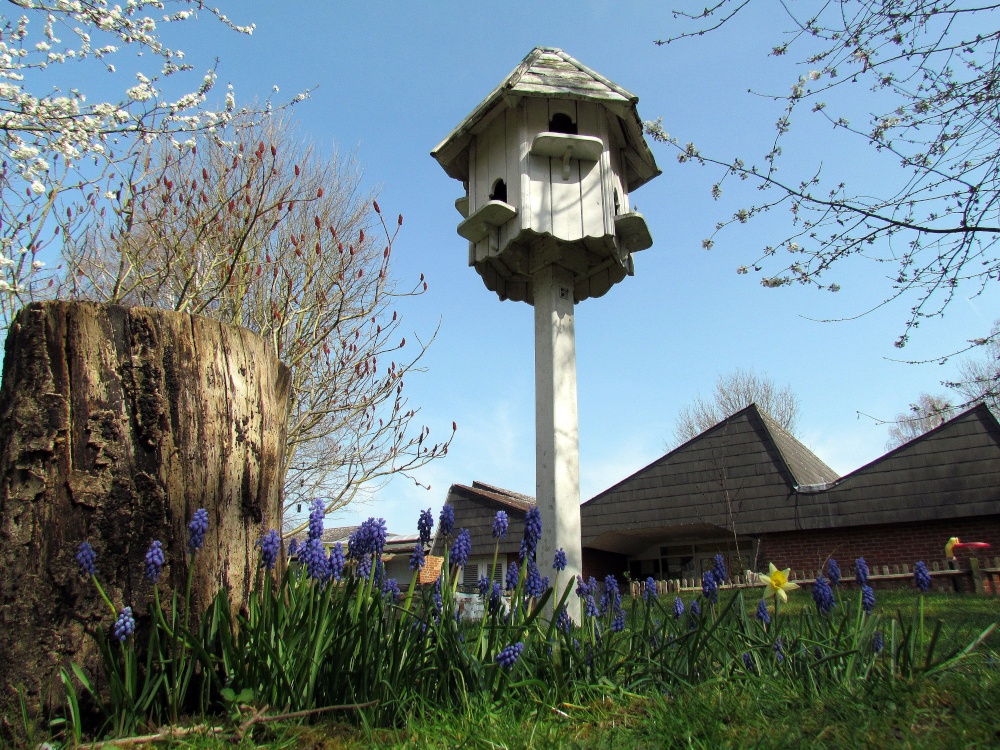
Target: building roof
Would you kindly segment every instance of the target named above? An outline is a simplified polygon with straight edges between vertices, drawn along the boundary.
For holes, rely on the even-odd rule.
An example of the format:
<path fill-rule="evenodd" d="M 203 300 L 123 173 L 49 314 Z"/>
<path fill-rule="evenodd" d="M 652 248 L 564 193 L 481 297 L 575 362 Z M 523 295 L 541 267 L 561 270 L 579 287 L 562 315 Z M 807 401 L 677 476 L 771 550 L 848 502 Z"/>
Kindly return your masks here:
<path fill-rule="evenodd" d="M 585 503 L 581 509 L 584 546 L 632 555 L 645 540 L 707 533 L 714 527 L 720 532 L 756 535 L 772 531 L 826 528 L 982 515 L 1000 512 L 1000 424 L 984 405 L 976 407 L 842 478 L 755 406 L 748 406 Z"/>
<path fill-rule="evenodd" d="M 627 190 L 633 191 L 661 173 L 643 136 L 643 125 L 636 108 L 638 97 L 584 65 L 560 49 L 540 46 L 533 49 L 522 61 L 431 153 L 451 177 L 463 181 L 468 179 L 467 148 L 478 127 L 491 119 L 496 110 L 514 106 L 524 97 L 597 101 L 618 116 L 631 156 L 626 167 Z"/>
<path fill-rule="evenodd" d="M 524 517 L 528 510 L 536 504 L 532 497 L 474 480 L 471 486 L 454 484 L 449 489 L 446 502 L 451 504 L 455 512 L 455 529 L 467 528 L 472 542 L 472 556 L 492 555 L 496 542 L 492 535 L 493 524 L 497 510 L 502 510 L 508 514 L 509 528 L 507 537 L 499 543 L 499 554 L 513 553 L 519 551 Z M 432 550 L 434 554 L 444 554 L 437 535 Z"/>

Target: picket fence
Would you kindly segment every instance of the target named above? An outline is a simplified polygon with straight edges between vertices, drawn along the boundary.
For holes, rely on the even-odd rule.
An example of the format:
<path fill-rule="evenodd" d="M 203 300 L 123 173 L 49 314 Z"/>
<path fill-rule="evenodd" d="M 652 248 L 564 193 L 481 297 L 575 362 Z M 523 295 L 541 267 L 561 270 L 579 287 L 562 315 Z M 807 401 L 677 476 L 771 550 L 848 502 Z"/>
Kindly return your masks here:
<path fill-rule="evenodd" d="M 932 584 L 932 591 L 966 591 L 982 594 L 1000 595 L 1000 556 L 981 561 L 977 556 L 961 561 L 932 561 L 928 566 Z M 913 570 L 908 564 L 897 565 L 870 566 L 869 582 L 874 589 L 914 587 Z M 657 595 L 702 591 L 702 580 L 693 578 L 676 579 L 656 581 Z M 764 587 L 757 577 L 743 574 L 732 577 L 721 589 Z M 802 587 L 810 588 L 822 571 L 794 570 L 790 574 L 790 580 Z M 630 593 L 635 597 L 644 596 L 646 581 L 630 581 Z M 855 584 L 856 579 L 852 568 L 851 575 L 841 575 L 841 586 Z"/>

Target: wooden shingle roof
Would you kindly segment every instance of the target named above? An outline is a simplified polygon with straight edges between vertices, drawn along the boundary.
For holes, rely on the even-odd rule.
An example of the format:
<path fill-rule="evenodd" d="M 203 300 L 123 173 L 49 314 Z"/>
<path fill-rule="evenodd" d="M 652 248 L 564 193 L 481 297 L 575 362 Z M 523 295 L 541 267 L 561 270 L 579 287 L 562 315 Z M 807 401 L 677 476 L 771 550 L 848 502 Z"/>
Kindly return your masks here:
<path fill-rule="evenodd" d="M 578 61 L 560 49 L 540 46 L 533 49 L 511 73 L 481 102 L 461 122 L 431 153 L 451 177 L 460 180 L 468 179 L 467 149 L 474 134 L 500 109 L 513 106 L 523 97 L 596 101 L 619 117 L 627 144 L 634 157 L 630 162 L 627 179 L 628 191 L 633 191 L 661 173 L 643 136 L 643 125 L 637 111 L 638 97 Z"/>
<path fill-rule="evenodd" d="M 474 481 L 471 486 L 454 484 L 450 487 L 446 502 L 451 504 L 455 512 L 455 530 L 465 528 L 469 530 L 472 543 L 472 556 L 492 554 L 496 541 L 492 535 L 494 519 L 498 510 L 503 510 L 508 514 L 509 528 L 507 537 L 500 542 L 499 550 L 500 554 L 513 553 L 519 551 L 525 513 L 536 504 L 533 497 L 480 482 Z M 443 548 L 437 536 L 432 550 L 434 554 L 443 554 Z"/>
<path fill-rule="evenodd" d="M 978 406 L 842 478 L 809 450 L 752 404 L 586 502 L 581 508 L 584 546 L 627 553 L 628 540 L 681 535 L 685 528 L 703 535 L 713 528 L 748 535 L 805 529 L 817 529 L 1000 514 L 1000 425 L 985 405 Z"/>

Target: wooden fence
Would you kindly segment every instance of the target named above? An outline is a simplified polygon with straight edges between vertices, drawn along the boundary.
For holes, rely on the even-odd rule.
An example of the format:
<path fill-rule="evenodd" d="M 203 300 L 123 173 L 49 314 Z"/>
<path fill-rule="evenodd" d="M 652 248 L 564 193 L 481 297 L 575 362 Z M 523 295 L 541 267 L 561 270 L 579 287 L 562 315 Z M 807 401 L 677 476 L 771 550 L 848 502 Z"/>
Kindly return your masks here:
<path fill-rule="evenodd" d="M 971 557 L 964 561 L 933 561 L 927 566 L 932 580 L 931 590 L 945 592 L 964 591 L 986 594 L 1000 595 L 1000 557 L 982 560 L 977 557 Z M 908 564 L 889 566 L 874 566 L 870 567 L 869 584 L 876 589 L 914 588 L 913 571 Z M 699 591 L 703 588 L 700 579 L 687 578 L 656 581 L 657 595 Z M 721 589 L 763 587 L 757 578 L 745 574 L 732 577 Z M 792 570 L 789 580 L 805 588 L 810 588 L 821 571 Z M 644 581 L 631 581 L 630 592 L 633 597 L 643 596 L 646 585 Z M 856 579 L 853 574 L 840 576 L 841 586 L 856 584 Z"/>

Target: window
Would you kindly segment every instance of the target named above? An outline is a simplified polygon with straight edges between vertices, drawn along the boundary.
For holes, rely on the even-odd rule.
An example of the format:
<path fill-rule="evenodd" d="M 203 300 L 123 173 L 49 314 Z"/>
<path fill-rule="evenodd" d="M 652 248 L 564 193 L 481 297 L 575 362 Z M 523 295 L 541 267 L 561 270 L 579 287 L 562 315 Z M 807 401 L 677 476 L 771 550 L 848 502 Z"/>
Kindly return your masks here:
<path fill-rule="evenodd" d="M 569 115 L 562 112 L 557 112 L 552 117 L 549 123 L 549 132 L 577 135 L 578 131 L 577 125 L 572 120 Z"/>
<path fill-rule="evenodd" d="M 489 200 L 495 200 L 507 202 L 507 187 L 503 179 L 497 179 L 493 185 L 493 189 L 489 197 Z"/>

